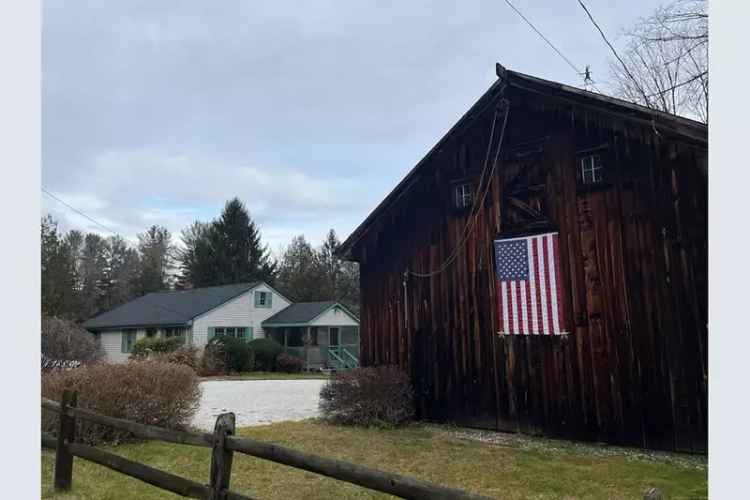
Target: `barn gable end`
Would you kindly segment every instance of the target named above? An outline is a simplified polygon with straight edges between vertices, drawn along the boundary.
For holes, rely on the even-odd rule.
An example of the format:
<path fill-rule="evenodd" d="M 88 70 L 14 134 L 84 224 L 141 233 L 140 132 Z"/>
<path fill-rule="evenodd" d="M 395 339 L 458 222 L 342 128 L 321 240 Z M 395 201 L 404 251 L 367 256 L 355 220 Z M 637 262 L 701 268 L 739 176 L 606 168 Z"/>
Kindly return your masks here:
<path fill-rule="evenodd" d="M 707 444 L 707 208 L 706 126 L 695 122 L 499 68 L 497 82 L 407 176 L 342 246 L 341 254 L 361 264 L 361 362 L 366 365 L 397 364 L 409 372 L 416 388 L 420 417 L 489 428 L 666 449 L 705 452 Z M 494 282 L 493 239 L 506 235 L 529 234 L 550 229 L 559 231 L 561 284 L 567 335 L 558 337 L 500 336 Z M 470 226 L 471 209 L 456 207 L 456 188 L 466 183 L 487 193 Z M 596 155 L 602 181 L 585 184 L 581 165 Z M 413 274 L 437 270 L 458 247 L 457 257 L 444 271 L 426 279 Z M 482 181 L 482 172 L 489 173 L 496 153 L 498 163 L 488 183 Z M 496 147 L 507 110 L 507 122 L 501 150 Z"/>

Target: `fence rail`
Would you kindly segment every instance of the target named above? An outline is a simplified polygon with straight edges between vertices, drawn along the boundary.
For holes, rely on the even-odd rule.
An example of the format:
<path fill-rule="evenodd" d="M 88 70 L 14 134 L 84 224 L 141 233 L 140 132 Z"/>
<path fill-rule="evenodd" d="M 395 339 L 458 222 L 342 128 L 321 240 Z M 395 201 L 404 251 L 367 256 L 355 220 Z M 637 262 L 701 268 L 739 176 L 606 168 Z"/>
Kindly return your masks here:
<path fill-rule="evenodd" d="M 166 490 L 191 498 L 243 500 L 252 498 L 229 490 L 234 451 L 340 480 L 373 490 L 408 499 L 487 499 L 487 497 L 352 463 L 320 456 L 269 443 L 234 436 L 235 426 L 234 413 L 224 413 L 217 418 L 214 433 L 196 433 L 166 429 L 103 415 L 77 406 L 77 395 L 71 391 L 64 391 L 62 402 L 42 398 L 42 408 L 59 413 L 60 421 L 57 437 L 42 432 L 42 447 L 56 449 L 55 474 L 55 489 L 59 491 L 69 490 L 72 483 L 72 460 L 74 456 L 93 462 Z M 127 431 L 138 437 L 212 449 L 210 483 L 206 485 L 129 460 L 109 452 L 75 442 L 75 426 L 77 418 Z"/>

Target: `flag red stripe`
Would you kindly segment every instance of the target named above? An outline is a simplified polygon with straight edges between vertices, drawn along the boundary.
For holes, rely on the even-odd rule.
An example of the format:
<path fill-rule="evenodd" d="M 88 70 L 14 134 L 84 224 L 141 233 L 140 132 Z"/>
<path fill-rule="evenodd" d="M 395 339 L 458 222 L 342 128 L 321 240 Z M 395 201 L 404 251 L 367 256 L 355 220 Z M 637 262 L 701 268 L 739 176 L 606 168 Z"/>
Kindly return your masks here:
<path fill-rule="evenodd" d="M 527 319 L 526 330 L 526 334 L 533 334 L 532 315 L 531 308 L 532 310 L 531 299 L 531 280 L 527 280 L 525 289 L 526 291 L 526 315 Z"/>
<path fill-rule="evenodd" d="M 547 300 L 546 304 L 547 306 L 547 314 L 548 326 L 546 324 L 547 334 L 553 334 L 554 332 L 553 328 L 552 303 L 552 291 L 550 283 L 550 267 L 548 251 L 547 252 L 548 242 L 545 240 L 551 236 L 543 236 L 542 241 L 544 266 L 545 284 L 545 290 L 542 292 L 546 294 Z"/>
<path fill-rule="evenodd" d="M 561 284 L 560 265 L 559 238 L 559 234 L 554 234 L 553 239 L 554 263 L 555 267 L 556 287 L 558 311 L 558 319 L 559 327 L 561 331 L 565 330 L 564 316 L 563 297 Z"/>

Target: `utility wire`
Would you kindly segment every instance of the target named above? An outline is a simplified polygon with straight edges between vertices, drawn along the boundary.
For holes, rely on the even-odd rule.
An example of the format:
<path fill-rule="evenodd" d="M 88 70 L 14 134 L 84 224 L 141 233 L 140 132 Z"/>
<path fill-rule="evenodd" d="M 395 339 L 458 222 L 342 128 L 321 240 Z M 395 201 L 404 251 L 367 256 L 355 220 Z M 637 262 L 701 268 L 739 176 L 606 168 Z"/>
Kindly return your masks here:
<path fill-rule="evenodd" d="M 536 33 L 559 55 L 579 76 L 583 76 L 585 73 L 583 72 L 552 43 L 524 14 L 508 0 L 504 0 L 506 4 L 514 10 Z M 591 86 L 600 93 L 601 92 L 594 84 L 592 80 Z"/>
<path fill-rule="evenodd" d="M 69 209 L 87 219 L 98 226 L 106 230 L 114 235 L 125 239 L 122 235 L 102 224 L 92 217 L 67 203 L 43 187 L 42 186 L 42 191 L 50 197 L 57 201 Z M 166 311 L 178 314 L 182 317 L 184 317 L 185 313 L 162 305 L 151 301 L 146 301 L 151 305 L 155 307 L 160 308 Z"/>
<path fill-rule="evenodd" d="M 92 222 L 98 226 L 115 235 L 118 235 L 118 233 L 107 227 L 85 213 L 81 211 L 70 205 L 46 189 L 47 188 L 41 187 L 42 191 L 50 197 L 57 201 L 71 210 L 82 216 Z"/>
<path fill-rule="evenodd" d="M 408 274 L 420 278 L 428 278 L 440 274 L 449 268 L 461 251 L 474 229 L 480 209 L 483 205 L 492 182 L 492 178 L 495 172 L 497 166 L 499 155 L 501 150 L 510 109 L 510 104 L 506 101 L 505 103 L 506 109 L 496 151 L 492 163 L 492 167 L 487 176 L 486 184 L 483 192 L 481 198 L 475 197 L 474 202 L 460 241 L 459 241 L 449 257 L 437 268 L 431 271 L 425 273 L 421 273 L 413 271 L 407 271 Z M 493 118 L 492 134 L 489 141 L 487 154 L 486 158 L 488 158 L 492 147 L 492 140 L 494 136 L 494 124 L 495 120 Z M 485 163 L 485 167 L 480 178 L 480 182 L 484 178 L 488 164 Z M 476 190 L 478 195 L 481 188 L 481 183 Z M 494 117 L 497 118 L 497 112 Z"/>
<path fill-rule="evenodd" d="M 590 12 L 582 0 L 577 1 L 584 10 L 593 24 L 596 28 L 605 42 L 624 69 L 629 78 L 632 80 L 643 97 L 647 107 L 652 108 L 651 104 L 647 95 L 641 86 L 632 74 L 624 61 L 619 55 L 613 45 L 609 41 L 603 31 L 595 20 Z"/>

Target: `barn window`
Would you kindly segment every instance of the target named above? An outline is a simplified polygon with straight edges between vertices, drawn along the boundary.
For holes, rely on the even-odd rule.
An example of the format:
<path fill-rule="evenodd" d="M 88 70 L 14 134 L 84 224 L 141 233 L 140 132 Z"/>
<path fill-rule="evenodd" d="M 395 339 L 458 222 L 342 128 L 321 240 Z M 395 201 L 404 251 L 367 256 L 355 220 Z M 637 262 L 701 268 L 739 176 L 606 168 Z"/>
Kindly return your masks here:
<path fill-rule="evenodd" d="M 473 200 L 473 188 L 472 184 L 467 182 L 468 183 L 460 183 L 455 186 L 455 197 L 454 199 L 456 209 L 462 209 L 471 207 Z"/>
<path fill-rule="evenodd" d="M 583 184 L 595 184 L 603 181 L 604 167 L 600 154 L 592 154 L 580 158 L 580 179 Z"/>

